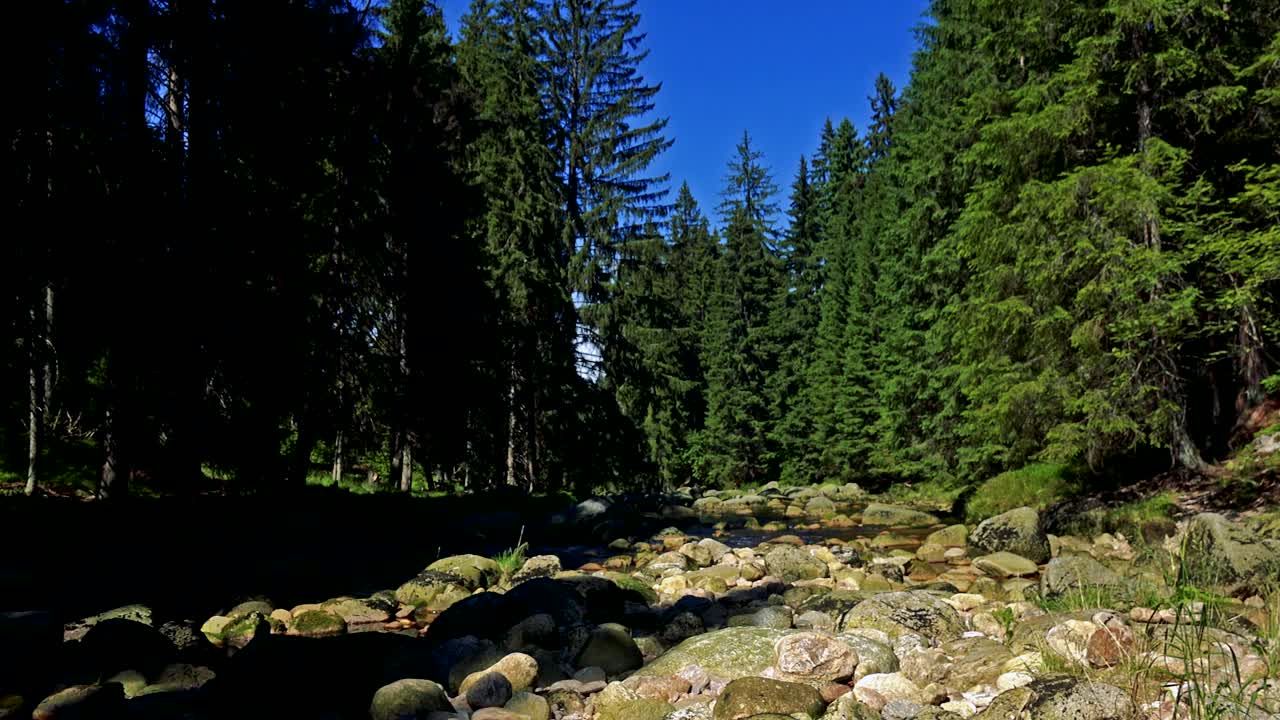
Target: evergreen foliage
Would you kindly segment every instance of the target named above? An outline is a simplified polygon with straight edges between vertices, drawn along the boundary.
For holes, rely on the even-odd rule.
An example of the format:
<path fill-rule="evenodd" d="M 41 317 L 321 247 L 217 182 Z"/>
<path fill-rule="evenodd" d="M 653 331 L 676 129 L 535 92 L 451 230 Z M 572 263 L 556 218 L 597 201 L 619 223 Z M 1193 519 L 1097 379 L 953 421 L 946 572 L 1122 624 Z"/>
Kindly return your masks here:
<path fill-rule="evenodd" d="M 338 480 L 358 465 L 389 489 L 515 486 L 528 491 L 836 480 L 875 484 L 926 479 L 976 483 L 1026 467 L 1071 471 L 1139 460 L 1147 471 L 1199 471 L 1238 444 L 1250 414 L 1280 389 L 1275 357 L 1280 208 L 1280 3 L 1201 0 L 932 0 L 908 84 L 899 90 L 882 74 L 869 91 L 870 122 L 861 136 L 849 120 L 828 121 L 794 174 L 784 213 L 766 161 L 744 131 L 710 220 L 685 184 L 671 203 L 655 162 L 672 143 L 654 110 L 661 86 L 645 80 L 637 0 L 474 0 L 454 40 L 433 2 L 70 0 L 40 5 L 8 51 L 44 70 L 18 74 L 1 128 L 5 208 L 18 230 L 0 249 L 0 324 L 14 341 L 0 346 L 0 468 L 37 489 L 53 459 L 92 453 L 95 490 L 104 497 L 127 495 L 132 481 L 171 491 L 293 487 L 322 468 Z"/>

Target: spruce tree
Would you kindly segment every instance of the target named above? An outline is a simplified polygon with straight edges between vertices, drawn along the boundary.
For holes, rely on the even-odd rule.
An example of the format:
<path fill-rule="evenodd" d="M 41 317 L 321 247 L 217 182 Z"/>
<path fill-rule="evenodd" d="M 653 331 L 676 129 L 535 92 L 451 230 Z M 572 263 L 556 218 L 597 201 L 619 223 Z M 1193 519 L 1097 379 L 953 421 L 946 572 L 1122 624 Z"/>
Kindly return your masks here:
<path fill-rule="evenodd" d="M 762 154 L 751 147 L 749 135 L 745 133 L 729 166 L 721 209 L 725 217 L 724 248 L 710 310 L 703 360 L 707 375 L 708 418 L 704 442 L 713 480 L 727 485 L 763 481 L 770 472 L 769 426 L 771 419 L 766 394 L 768 377 L 774 372 L 779 354 L 769 317 L 775 306 L 780 274 L 777 258 L 771 253 L 770 228 L 775 188 L 767 169 L 761 164 Z"/>

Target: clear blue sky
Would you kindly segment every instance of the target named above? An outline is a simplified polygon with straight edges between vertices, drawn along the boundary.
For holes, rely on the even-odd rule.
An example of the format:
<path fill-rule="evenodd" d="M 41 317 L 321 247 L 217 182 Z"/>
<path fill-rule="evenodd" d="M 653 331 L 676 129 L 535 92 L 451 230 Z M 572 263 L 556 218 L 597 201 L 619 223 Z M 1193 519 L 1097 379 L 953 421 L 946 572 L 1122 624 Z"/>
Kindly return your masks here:
<path fill-rule="evenodd" d="M 877 73 L 884 71 L 899 89 L 907 82 L 915 40 L 913 29 L 922 22 L 927 0 L 640 0 L 638 7 L 650 54 L 642 69 L 647 82 L 662 82 L 656 112 L 669 118 L 667 135 L 676 143 L 655 165 L 657 173 L 670 172 L 672 194 L 686 179 L 705 212 L 713 216 L 726 165 L 744 129 L 749 130 L 783 192 L 777 201 L 783 206 L 801 154 L 812 154 L 825 118 L 850 118 L 861 133 L 867 126 L 868 100 Z M 470 0 L 442 0 L 449 27 L 455 29 Z"/>

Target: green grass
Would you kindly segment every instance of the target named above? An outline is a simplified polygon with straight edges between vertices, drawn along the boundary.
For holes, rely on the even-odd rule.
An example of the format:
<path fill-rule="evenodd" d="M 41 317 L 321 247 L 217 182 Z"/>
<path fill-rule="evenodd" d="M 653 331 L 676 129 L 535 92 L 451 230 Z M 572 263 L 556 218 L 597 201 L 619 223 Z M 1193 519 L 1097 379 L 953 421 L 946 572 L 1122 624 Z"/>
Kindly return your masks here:
<path fill-rule="evenodd" d="M 964 486 L 950 481 L 936 480 L 913 483 L 896 483 L 880 494 L 880 500 L 890 503 L 948 511 L 952 508 L 956 500 L 964 490 Z"/>
<path fill-rule="evenodd" d="M 528 543 L 521 543 L 515 547 L 499 553 L 492 558 L 499 568 L 504 578 L 509 578 L 522 568 L 526 560 L 526 554 L 528 547 Z"/>
<path fill-rule="evenodd" d="M 965 508 L 966 521 L 974 523 L 1018 507 L 1026 506 L 1042 510 L 1079 492 L 1079 484 L 1068 466 L 1056 464 L 1032 464 L 1016 470 L 1007 471 L 984 482 L 967 501 Z"/>

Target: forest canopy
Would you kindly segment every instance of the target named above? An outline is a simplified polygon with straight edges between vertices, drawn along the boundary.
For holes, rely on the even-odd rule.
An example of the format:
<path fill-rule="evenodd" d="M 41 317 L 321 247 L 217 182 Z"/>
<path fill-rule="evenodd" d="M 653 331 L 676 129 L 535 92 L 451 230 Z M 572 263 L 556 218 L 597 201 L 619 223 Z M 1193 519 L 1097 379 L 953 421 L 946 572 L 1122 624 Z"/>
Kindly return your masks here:
<path fill-rule="evenodd" d="M 9 52 L 13 95 L 3 116 L 4 205 L 12 227 L 0 249 L 0 412 L 0 479 L 36 489 L 59 481 L 85 485 L 104 498 L 148 491 L 270 491 L 358 472 L 401 491 L 515 487 L 542 492 L 762 483 L 978 481 L 1035 461 L 1097 470 L 1138 460 L 1146 471 L 1198 471 L 1230 452 L 1280 382 L 1274 357 L 1280 252 L 1280 2 L 1201 0 L 933 0 L 921 25 L 909 83 L 898 89 L 883 75 L 869 89 L 869 126 L 832 117 L 806 158 L 763 158 L 747 128 L 726 165 L 722 195 L 704 209 L 686 185 L 653 169 L 674 141 L 655 109 L 661 84 L 639 72 L 646 50 L 637 0 L 475 0 L 452 38 L 437 5 L 421 0 L 65 0 L 23 4 Z M 774 162 L 796 171 L 777 179 Z"/>

